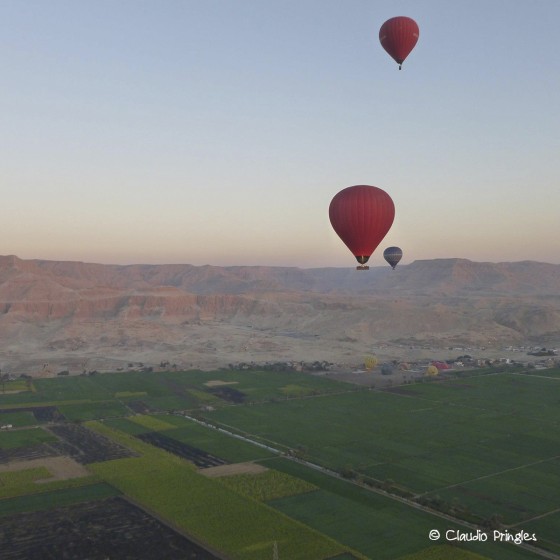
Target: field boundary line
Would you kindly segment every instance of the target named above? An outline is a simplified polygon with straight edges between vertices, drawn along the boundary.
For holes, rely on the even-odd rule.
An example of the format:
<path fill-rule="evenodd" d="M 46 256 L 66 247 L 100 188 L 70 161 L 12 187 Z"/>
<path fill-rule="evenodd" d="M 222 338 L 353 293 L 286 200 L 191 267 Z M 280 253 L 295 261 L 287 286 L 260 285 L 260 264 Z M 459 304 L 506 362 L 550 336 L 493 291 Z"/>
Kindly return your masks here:
<path fill-rule="evenodd" d="M 556 509 L 550 511 L 525 520 L 519 522 L 508 526 L 509 527 L 515 527 L 519 525 L 534 521 L 548 516 L 552 514 L 554 514 L 560 512 L 560 508 L 556 508 Z"/>
<path fill-rule="evenodd" d="M 458 483 L 442 487 L 420 494 L 415 495 L 415 498 L 426 496 L 432 493 L 441 491 L 471 483 L 480 480 L 493 477 L 505 473 L 517 470 L 554 460 L 560 459 L 560 454 L 555 456 L 551 457 L 530 463 L 525 464 L 520 466 L 510 468 L 490 474 L 471 479 Z"/>
<path fill-rule="evenodd" d="M 518 372 L 520 373 L 512 373 L 512 375 L 522 376 L 532 378 L 538 378 L 551 380 L 556 381 L 560 381 L 560 377 L 542 375 L 538 374 L 533 374 Z"/>

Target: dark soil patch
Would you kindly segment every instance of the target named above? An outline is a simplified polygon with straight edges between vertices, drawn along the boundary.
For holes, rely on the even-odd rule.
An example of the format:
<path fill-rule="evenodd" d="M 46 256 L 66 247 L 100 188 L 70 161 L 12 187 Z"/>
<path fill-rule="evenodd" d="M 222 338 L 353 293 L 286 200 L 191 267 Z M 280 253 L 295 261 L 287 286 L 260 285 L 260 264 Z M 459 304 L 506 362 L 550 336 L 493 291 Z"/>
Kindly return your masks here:
<path fill-rule="evenodd" d="M 65 455 L 70 457 L 81 464 L 86 464 L 105 461 L 122 458 L 137 456 L 137 454 L 122 446 L 114 442 L 102 435 L 92 431 L 81 425 L 75 424 L 56 424 L 58 425 L 49 426 L 48 430 L 57 436 L 62 441 L 48 445 L 58 451 L 60 455 Z"/>
<path fill-rule="evenodd" d="M 206 468 L 219 465 L 228 464 L 225 460 L 210 454 L 200 449 L 196 448 L 167 436 L 158 432 L 148 432 L 135 436 L 143 441 L 165 450 L 191 462 L 200 468 Z"/>
<path fill-rule="evenodd" d="M 46 429 L 58 438 L 58 441 L 8 449 L 0 449 L 0 464 L 15 461 L 20 461 L 60 456 L 67 456 L 82 464 L 86 464 L 136 456 L 137 454 L 105 437 L 90 430 L 81 425 L 64 423 L 51 425 Z"/>
<path fill-rule="evenodd" d="M 60 455 L 59 451 L 48 444 L 44 443 L 34 445 L 7 449 L 0 449 L 0 464 L 16 461 L 24 461 L 44 458 L 49 457 L 55 457 Z"/>
<path fill-rule="evenodd" d="M 126 406 L 134 412 L 138 414 L 151 414 L 152 410 L 145 402 L 136 400 L 126 401 Z"/>
<path fill-rule="evenodd" d="M 233 388 L 229 387 L 220 386 L 208 389 L 209 392 L 221 399 L 230 402 L 237 404 L 245 402 L 246 395 L 242 392 Z"/>
<path fill-rule="evenodd" d="M 45 406 L 43 407 L 21 407 L 17 408 L 5 409 L 0 410 L 0 414 L 4 413 L 25 412 L 32 412 L 36 420 L 41 423 L 46 422 L 51 422 L 60 421 L 64 420 L 64 415 L 59 411 L 57 407 L 51 406 Z"/>
<path fill-rule="evenodd" d="M 134 505 L 119 497 L 114 497 L 45 511 L 17 514 L 0 518 L 0 541 L 2 545 L 2 560 L 151 560 L 157 559 L 190 560 L 217 560 L 218 557 L 176 532 Z"/>

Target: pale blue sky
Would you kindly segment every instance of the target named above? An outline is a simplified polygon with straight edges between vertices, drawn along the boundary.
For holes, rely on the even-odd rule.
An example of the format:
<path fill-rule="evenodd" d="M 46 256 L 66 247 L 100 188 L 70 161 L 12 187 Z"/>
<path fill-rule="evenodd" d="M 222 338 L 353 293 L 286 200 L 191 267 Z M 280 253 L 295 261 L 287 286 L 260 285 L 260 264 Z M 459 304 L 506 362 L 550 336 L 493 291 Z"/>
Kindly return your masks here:
<path fill-rule="evenodd" d="M 23 258 L 65 259 L 111 263 L 180 263 L 226 265 L 354 266 L 354 258 L 330 228 L 327 205 L 338 191 L 353 184 L 371 184 L 387 190 L 396 204 L 396 221 L 370 262 L 382 264 L 382 249 L 390 244 L 403 247 L 403 263 L 429 258 L 454 257 L 493 261 L 534 260 L 560 263 L 560 45 L 558 0 L 362 0 L 151 0 L 0 0 L 0 182 L 4 207 L 0 224 L 0 254 L 15 254 Z M 400 71 L 378 42 L 378 29 L 388 17 L 407 14 L 420 24 L 420 40 Z"/>

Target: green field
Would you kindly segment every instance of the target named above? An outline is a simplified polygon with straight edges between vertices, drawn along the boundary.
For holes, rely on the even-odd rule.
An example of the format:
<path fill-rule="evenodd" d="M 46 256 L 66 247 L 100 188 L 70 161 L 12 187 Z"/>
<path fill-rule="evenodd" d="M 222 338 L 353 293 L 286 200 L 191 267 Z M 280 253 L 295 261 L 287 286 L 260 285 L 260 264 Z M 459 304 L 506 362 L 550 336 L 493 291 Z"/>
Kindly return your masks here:
<path fill-rule="evenodd" d="M 465 529 L 456 524 L 419 510 L 344 480 L 335 478 L 300 464 L 282 459 L 266 462 L 268 466 L 301 478 L 318 487 L 320 491 L 272 501 L 271 505 L 344 543 L 352 542 L 352 546 L 370 558 L 392 559 L 424 549 L 430 545 L 428 535 L 430 530 L 437 529 L 442 535 L 449 529 Z M 509 545 L 488 543 L 468 543 L 461 547 L 496 560 L 516 560 L 537 558 L 537 556 Z"/>
<path fill-rule="evenodd" d="M 106 498 L 111 496 L 118 495 L 118 491 L 114 488 L 104 483 L 99 483 L 83 486 L 66 488 L 53 492 L 45 492 L 38 494 L 31 494 L 8 499 L 0 500 L 0 516 L 32 511 L 49 510 L 55 505 L 59 507 L 76 503 Z"/>
<path fill-rule="evenodd" d="M 24 429 L 5 431 L 0 432 L 0 449 L 10 449 L 28 446 L 32 446 L 38 443 L 52 442 L 56 441 L 56 437 L 50 433 L 40 428 L 31 428 L 27 429 Z"/>
<path fill-rule="evenodd" d="M 229 403 L 214 394 L 216 380 L 245 394 L 246 402 L 255 402 L 274 399 L 283 400 L 290 396 L 307 395 L 353 389 L 350 385 L 295 372 L 279 373 L 252 371 L 225 371 L 213 372 L 190 371 L 186 372 L 124 372 L 86 376 L 75 376 L 33 380 L 34 391 L 11 394 L 0 393 L 0 409 L 21 406 L 45 405 L 64 406 L 70 420 L 100 419 L 109 416 L 125 416 L 134 412 L 127 405 L 134 401 L 140 401 L 155 411 L 164 411 L 194 409 L 204 405 L 223 406 Z"/>
<path fill-rule="evenodd" d="M 519 527 L 528 532 L 537 535 L 540 543 L 560 556 L 560 545 L 558 537 L 558 529 L 560 525 L 560 511 L 556 511 L 556 512 L 531 522 L 525 522 L 519 525 Z"/>
<path fill-rule="evenodd" d="M 0 472 L 0 486 L 4 487 L 9 486 L 19 486 L 28 484 L 33 482 L 51 477 L 50 471 L 44 467 L 38 467 L 15 471 L 10 471 Z"/>
<path fill-rule="evenodd" d="M 560 506 L 560 469 L 557 461 L 560 456 L 560 417 L 558 413 L 558 378 L 501 374 L 481 376 L 444 383 L 410 385 L 393 392 L 368 391 L 244 407 L 230 407 L 204 413 L 210 421 L 229 427 L 280 448 L 291 446 L 306 458 L 339 472 L 348 471 L 377 483 L 397 486 L 426 501 L 439 502 L 446 512 L 452 507 L 466 518 L 483 520 L 499 514 L 504 523 L 518 523 L 555 510 Z"/>
<path fill-rule="evenodd" d="M 123 373 L 36 380 L 34 392 L 0 395 L 1 419 L 23 429 L 0 431 L 0 450 L 10 452 L 57 440 L 39 427 L 31 411 L 14 411 L 15 406 L 56 405 L 69 421 L 104 420 L 89 425 L 140 453 L 140 457 L 91 464 L 95 476 L 37 484 L 44 471 L 0 475 L 0 515 L 18 511 L 27 498 L 45 509 L 65 499 L 87 500 L 90 487 L 93 495 L 119 491 L 232 558 L 269 559 L 274 541 L 278 543 L 280 558 L 306 559 L 349 558 L 351 549 L 355 557 L 418 560 L 444 558 L 450 547 L 432 543 L 427 537 L 430 530 L 461 526 L 411 506 L 419 503 L 477 524 L 498 519 L 513 532 L 523 530 L 535 533 L 544 548 L 560 553 L 560 417 L 558 413 L 560 369 L 461 376 L 451 380 L 407 385 L 387 390 L 369 390 L 307 374 L 228 370 L 216 372 Z M 255 461 L 270 469 L 264 473 L 210 479 L 198 474 L 191 464 L 131 436 L 154 431 L 232 463 Z M 496 560 L 516 560 L 538 558 L 532 553 L 511 544 L 465 543 L 458 549 Z M 230 433 L 234 433 L 344 475 L 337 478 L 290 460 Z M 179 410 L 224 429 L 217 430 L 170 411 Z M 245 405 L 228 402 L 226 388 L 243 397 Z M 135 413 L 138 404 L 160 413 L 148 415 Z M 383 494 L 383 490 L 406 497 L 404 502 Z M 97 487 L 103 481 L 110 486 Z"/>
<path fill-rule="evenodd" d="M 317 490 L 316 486 L 300 478 L 289 475 L 281 471 L 273 470 L 266 470 L 265 472 L 254 474 L 244 474 L 229 476 L 219 477 L 217 481 L 234 490 L 239 493 L 257 500 L 265 502 L 289 496 L 293 496 Z"/>
<path fill-rule="evenodd" d="M 352 393 L 245 407 L 230 407 L 204 413 L 210 421 L 235 428 L 271 444 L 304 449 L 308 456 L 337 471 L 349 465 L 359 472 L 380 480 L 391 478 L 416 493 L 434 492 L 451 485 L 560 456 L 560 417 L 557 412 L 556 381 L 516 376 L 513 381 L 507 374 L 469 379 L 469 387 L 459 387 L 458 383 L 414 385 L 399 389 L 399 393 L 375 391 Z"/>
<path fill-rule="evenodd" d="M 283 555 L 294 560 L 321 560 L 345 551 L 344 547 L 320 533 L 305 526 L 248 497 L 242 495 L 215 480 L 207 478 L 197 473 L 194 468 L 176 457 L 100 424 L 91 424 L 92 428 L 140 452 L 142 457 L 93 464 L 92 468 L 98 475 L 125 494 L 217 549 L 222 550 L 232 559 L 247 560 L 268 560 L 274 542 L 278 543 Z M 154 476 L 154 473 L 164 473 L 164 476 Z"/>
<path fill-rule="evenodd" d="M 463 550 L 447 545 L 441 545 L 428 548 L 418 553 L 415 553 L 401 557 L 399 560 L 479 560 L 483 560 L 486 558 L 478 554 Z"/>
<path fill-rule="evenodd" d="M 173 430 L 166 431 L 164 434 L 177 440 L 202 449 L 212 454 L 220 457 L 230 462 L 243 462 L 256 460 L 276 456 L 272 452 L 241 440 L 233 438 L 225 434 L 215 430 L 211 430 L 180 417 L 170 417 L 168 422 L 176 422 L 179 427 Z"/>
<path fill-rule="evenodd" d="M 130 410 L 120 402 L 115 400 L 109 400 L 107 401 L 99 401 L 91 403 L 85 403 L 66 405 L 59 405 L 58 409 L 68 421 L 84 421 L 104 418 L 119 417 L 130 415 Z"/>
<path fill-rule="evenodd" d="M 36 424 L 37 422 L 32 412 L 26 411 L 20 412 L 3 412 L 0 416 L 0 425 L 6 425 L 11 424 L 14 428 L 21 427 L 30 426 Z"/>

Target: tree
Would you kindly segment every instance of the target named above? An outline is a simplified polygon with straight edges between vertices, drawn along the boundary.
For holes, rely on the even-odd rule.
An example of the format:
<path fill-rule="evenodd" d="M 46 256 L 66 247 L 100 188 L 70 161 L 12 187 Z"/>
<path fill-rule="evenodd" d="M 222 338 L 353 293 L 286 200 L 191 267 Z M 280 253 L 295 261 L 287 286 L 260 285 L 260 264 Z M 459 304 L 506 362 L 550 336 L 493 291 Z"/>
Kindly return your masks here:
<path fill-rule="evenodd" d="M 384 481 L 382 486 L 383 490 L 387 491 L 388 492 L 392 489 L 395 481 L 389 478 Z"/>
<path fill-rule="evenodd" d="M 499 514 L 493 514 L 493 515 L 483 521 L 482 525 L 487 528 L 494 530 L 494 529 L 498 530 L 503 528 L 503 519 L 501 515 Z"/>

